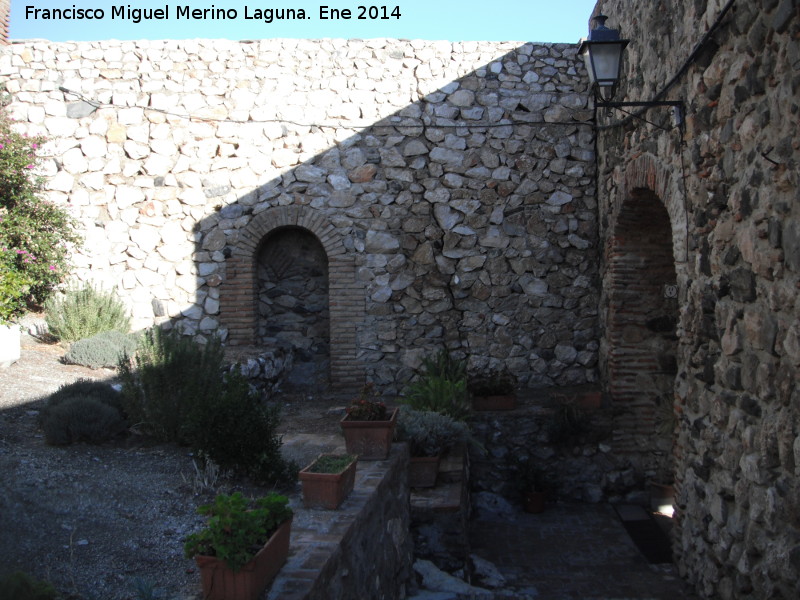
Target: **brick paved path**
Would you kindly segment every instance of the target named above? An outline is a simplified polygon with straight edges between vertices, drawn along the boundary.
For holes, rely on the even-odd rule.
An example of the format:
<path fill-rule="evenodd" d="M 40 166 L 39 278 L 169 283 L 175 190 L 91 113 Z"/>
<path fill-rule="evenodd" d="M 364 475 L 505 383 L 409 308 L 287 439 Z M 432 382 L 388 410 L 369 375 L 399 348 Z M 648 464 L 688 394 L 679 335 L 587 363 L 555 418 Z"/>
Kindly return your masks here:
<path fill-rule="evenodd" d="M 646 600 L 680 600 L 696 598 L 678 576 L 673 565 L 649 565 L 628 535 L 613 508 L 608 505 L 580 504 L 551 504 L 540 514 L 516 513 L 513 519 L 474 517 L 470 525 L 471 552 L 495 564 L 508 583 L 498 595 L 506 598 L 509 590 L 517 590 L 513 597 L 519 600 Z"/>

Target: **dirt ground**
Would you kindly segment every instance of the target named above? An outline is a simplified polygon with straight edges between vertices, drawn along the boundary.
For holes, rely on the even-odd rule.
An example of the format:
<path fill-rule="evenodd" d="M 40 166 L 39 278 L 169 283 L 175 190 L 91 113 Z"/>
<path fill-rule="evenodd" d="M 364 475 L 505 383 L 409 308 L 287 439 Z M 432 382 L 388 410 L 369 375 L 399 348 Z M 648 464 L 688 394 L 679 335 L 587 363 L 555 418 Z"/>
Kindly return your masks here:
<path fill-rule="evenodd" d="M 200 472 L 187 448 L 153 443 L 136 435 L 100 446 L 81 444 L 64 447 L 48 447 L 37 424 L 37 415 L 47 396 L 62 385 L 80 378 L 114 379 L 114 370 L 93 370 L 60 362 L 64 349 L 23 334 L 22 358 L 0 373 L 0 576 L 19 569 L 51 582 L 69 600 L 136 600 L 147 598 L 194 600 L 200 598 L 199 577 L 191 560 L 183 558 L 183 539 L 203 523 L 195 513 L 197 505 L 210 501 L 216 493 L 240 490 L 249 495 L 262 495 L 269 490 L 210 472 Z M 282 404 L 281 432 L 336 434 L 344 400 L 287 393 L 280 397 Z M 284 491 L 297 495 L 299 488 Z"/>

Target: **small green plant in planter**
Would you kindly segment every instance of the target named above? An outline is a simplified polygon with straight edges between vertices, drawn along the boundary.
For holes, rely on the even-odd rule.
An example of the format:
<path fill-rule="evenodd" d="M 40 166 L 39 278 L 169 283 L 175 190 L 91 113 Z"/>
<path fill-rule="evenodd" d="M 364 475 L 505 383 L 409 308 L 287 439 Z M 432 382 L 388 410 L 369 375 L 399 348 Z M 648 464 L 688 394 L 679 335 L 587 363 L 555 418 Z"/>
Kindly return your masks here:
<path fill-rule="evenodd" d="M 315 508 L 336 509 L 353 490 L 358 456 L 349 454 L 322 454 L 309 465 L 298 473 L 302 486 L 304 505 L 309 508 Z"/>
<path fill-rule="evenodd" d="M 229 495 L 219 494 L 213 503 L 200 506 L 197 513 L 208 517 L 207 526 L 202 530 L 187 537 L 184 547 L 186 556 L 195 558 L 201 570 L 204 598 L 208 600 L 234 600 L 240 598 L 255 600 L 284 564 L 288 555 L 291 521 L 293 514 L 286 497 L 273 493 L 250 503 L 240 492 Z M 241 596 L 236 596 L 234 590 L 244 591 Z"/>

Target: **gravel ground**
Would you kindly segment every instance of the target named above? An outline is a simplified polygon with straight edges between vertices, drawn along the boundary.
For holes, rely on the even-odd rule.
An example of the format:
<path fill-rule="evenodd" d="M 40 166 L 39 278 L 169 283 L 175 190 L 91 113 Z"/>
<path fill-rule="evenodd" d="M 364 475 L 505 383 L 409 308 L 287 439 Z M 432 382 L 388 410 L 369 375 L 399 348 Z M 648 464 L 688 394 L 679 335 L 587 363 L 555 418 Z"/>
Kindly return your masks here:
<path fill-rule="evenodd" d="M 183 558 L 183 539 L 203 522 L 195 513 L 197 505 L 210 501 L 216 493 L 238 490 L 250 495 L 264 495 L 268 490 L 230 479 L 199 476 L 187 449 L 170 445 L 154 444 L 136 436 L 100 446 L 78 444 L 66 447 L 47 446 L 36 420 L 45 398 L 63 384 L 80 378 L 113 379 L 114 370 L 92 370 L 60 363 L 64 349 L 23 335 L 22 359 L 0 373 L 0 576 L 19 569 L 52 582 L 65 598 L 77 600 L 136 600 L 150 597 L 136 590 L 136 585 L 157 590 L 157 598 L 191 600 L 200 598 L 199 577 L 191 560 Z M 330 432 L 338 430 L 338 412 L 330 409 L 330 399 L 293 402 L 287 396 L 284 429 L 293 432 Z"/>

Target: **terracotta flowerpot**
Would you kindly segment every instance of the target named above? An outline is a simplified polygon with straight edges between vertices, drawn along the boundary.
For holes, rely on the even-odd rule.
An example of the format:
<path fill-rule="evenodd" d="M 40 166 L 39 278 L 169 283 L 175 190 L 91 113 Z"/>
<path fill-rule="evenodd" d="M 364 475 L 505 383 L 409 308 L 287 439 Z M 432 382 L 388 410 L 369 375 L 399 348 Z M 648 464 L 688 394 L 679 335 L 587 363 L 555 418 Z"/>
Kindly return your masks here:
<path fill-rule="evenodd" d="M 315 463 L 310 464 L 299 472 L 299 478 L 302 483 L 302 487 L 304 506 L 310 508 L 336 509 L 353 490 L 357 463 L 356 458 L 341 473 L 322 473 L 310 472 Z"/>
<path fill-rule="evenodd" d="M 440 458 L 438 455 L 433 457 L 411 457 L 409 465 L 409 486 L 413 488 L 418 487 L 435 487 L 439 470 Z"/>
<path fill-rule="evenodd" d="M 288 518 L 276 531 L 253 559 L 236 572 L 232 571 L 225 562 L 211 556 L 196 556 L 195 560 L 200 570 L 204 600 L 257 600 L 265 588 L 274 578 L 287 560 L 289 547 L 292 518 Z"/>
<path fill-rule="evenodd" d="M 543 512 L 545 505 L 546 493 L 538 491 L 529 491 L 523 493 L 523 507 L 526 512 L 536 514 Z"/>
<path fill-rule="evenodd" d="M 472 404 L 474 410 L 479 411 L 496 411 L 513 410 L 516 406 L 516 394 L 507 394 L 505 395 L 474 396 Z"/>
<path fill-rule="evenodd" d="M 394 408 L 389 419 L 384 421 L 367 421 L 351 420 L 346 415 L 340 422 L 345 440 L 347 454 L 358 454 L 359 459 L 366 460 L 385 460 L 388 456 L 391 446 L 399 410 Z"/>
<path fill-rule="evenodd" d="M 0 368 L 6 368 L 19 360 L 21 353 L 21 337 L 20 326 L 17 324 L 10 324 L 8 325 L 0 325 Z"/>

